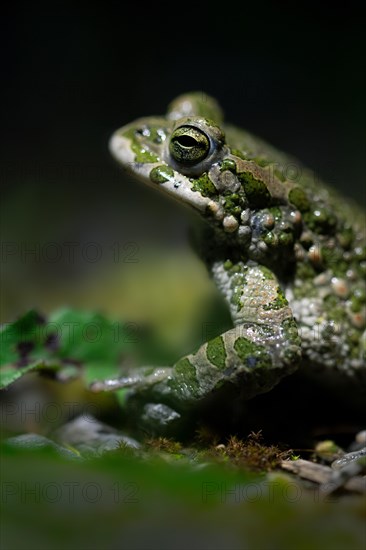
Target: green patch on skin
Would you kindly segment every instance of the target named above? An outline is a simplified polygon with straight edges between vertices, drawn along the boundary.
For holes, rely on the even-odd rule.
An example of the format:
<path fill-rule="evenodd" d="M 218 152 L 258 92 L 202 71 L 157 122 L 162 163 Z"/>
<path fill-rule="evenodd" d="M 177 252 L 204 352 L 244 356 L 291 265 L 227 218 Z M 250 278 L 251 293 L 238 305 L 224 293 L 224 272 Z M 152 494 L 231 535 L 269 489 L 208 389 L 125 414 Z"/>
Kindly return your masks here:
<path fill-rule="evenodd" d="M 309 210 L 310 206 L 310 204 L 307 196 L 305 192 L 302 188 L 298 187 L 293 187 L 290 191 L 288 196 L 289 202 L 295 206 L 300 212 L 305 212 Z"/>
<path fill-rule="evenodd" d="M 366 303 L 366 292 L 364 288 L 354 288 L 356 289 L 352 292 L 351 301 L 351 311 L 354 313 L 359 313 L 362 309 L 363 307 Z"/>
<path fill-rule="evenodd" d="M 273 301 L 268 304 L 263 306 L 263 309 L 267 311 L 270 310 L 278 310 L 283 308 L 284 307 L 288 306 L 288 302 L 283 292 L 279 287 L 277 290 L 277 297 Z"/>
<path fill-rule="evenodd" d="M 267 246 L 272 247 L 278 246 L 278 238 L 276 234 L 271 231 L 267 233 L 266 233 L 263 238 L 264 241 Z"/>
<path fill-rule="evenodd" d="M 235 174 L 236 172 L 236 164 L 234 160 L 233 159 L 225 158 L 222 162 L 220 168 L 220 172 L 225 171 L 227 170 Z"/>
<path fill-rule="evenodd" d="M 241 310 L 243 306 L 241 299 L 243 291 L 243 287 L 246 283 L 245 270 L 240 264 L 236 264 L 231 268 L 230 272 L 232 276 L 230 282 L 230 286 L 232 293 L 230 301 L 233 305 L 237 306 L 237 311 Z"/>
<path fill-rule="evenodd" d="M 281 182 L 285 182 L 286 180 L 286 178 L 281 170 L 277 169 L 275 169 L 274 172 L 275 178 L 276 176 Z"/>
<path fill-rule="evenodd" d="M 230 301 L 231 303 L 232 304 L 237 307 L 237 311 L 239 312 L 242 309 L 243 305 L 241 302 L 242 292 L 241 288 L 238 286 L 234 286 Z"/>
<path fill-rule="evenodd" d="M 136 139 L 135 134 L 135 130 L 132 128 L 128 130 L 122 135 L 130 140 L 132 150 L 135 154 L 135 162 L 140 163 L 153 163 L 159 160 L 158 156 L 146 150 L 140 145 Z"/>
<path fill-rule="evenodd" d="M 322 262 L 325 268 L 331 269 L 334 275 L 340 277 L 344 277 L 346 273 L 349 268 L 349 264 L 344 258 L 344 254 L 343 249 L 324 246 L 321 249 L 321 254 Z"/>
<path fill-rule="evenodd" d="M 251 342 L 250 340 L 244 337 L 240 337 L 236 339 L 234 345 L 234 349 L 239 357 L 243 364 L 250 368 L 270 368 L 272 363 L 271 357 L 264 346 Z"/>
<path fill-rule="evenodd" d="M 353 245 L 355 235 L 352 227 L 346 227 L 340 232 L 339 232 L 337 236 L 341 246 L 346 250 L 347 250 L 351 249 L 352 243 Z"/>
<path fill-rule="evenodd" d="M 355 259 L 360 262 L 366 260 L 366 247 L 365 247 L 360 246 L 355 248 L 354 253 Z"/>
<path fill-rule="evenodd" d="M 249 268 L 241 263 L 234 263 L 230 260 L 226 260 L 224 264 L 224 268 L 228 273 L 230 277 L 230 287 L 232 291 L 230 301 L 233 305 L 237 306 L 237 311 L 241 310 L 243 306 L 241 302 L 243 287 L 247 282 L 246 277 L 246 273 Z"/>
<path fill-rule="evenodd" d="M 317 295 L 317 289 L 313 282 L 314 278 L 317 274 L 312 265 L 308 262 L 299 262 L 296 266 L 296 275 L 299 280 L 302 281 L 301 285 L 293 287 L 294 296 L 297 300 L 305 297 L 311 297 Z"/>
<path fill-rule="evenodd" d="M 171 388 L 179 394 L 182 392 L 181 388 L 182 384 L 186 387 L 188 386 L 190 392 L 193 397 L 198 397 L 200 392 L 199 391 L 200 389 L 196 374 L 196 369 L 187 358 L 182 358 L 184 359 L 179 360 L 174 367 L 174 376 L 168 383 Z"/>
<path fill-rule="evenodd" d="M 359 263 L 361 264 L 356 265 L 356 269 L 357 271 L 362 277 L 366 277 L 366 262 Z"/>
<path fill-rule="evenodd" d="M 362 305 L 360 301 L 356 299 L 353 295 L 351 298 L 351 308 L 350 308 L 353 313 L 357 313 L 361 311 L 362 307 Z"/>
<path fill-rule="evenodd" d="M 353 250 L 352 258 L 352 262 L 351 266 L 360 276 L 362 278 L 366 277 L 366 247 L 358 246 Z"/>
<path fill-rule="evenodd" d="M 265 207 L 269 205 L 271 201 L 271 196 L 269 192 L 265 183 L 253 177 L 251 173 L 247 172 L 243 172 L 238 174 L 238 178 L 242 184 L 250 206 L 254 208 L 261 208 Z"/>
<path fill-rule="evenodd" d="M 358 358 L 360 354 L 360 331 L 356 330 L 358 329 L 353 329 L 348 332 L 347 337 L 347 342 L 349 346 L 349 349 L 350 357 L 354 358 Z"/>
<path fill-rule="evenodd" d="M 232 274 L 238 273 L 242 273 L 244 274 L 247 270 L 247 266 L 244 265 L 239 263 L 233 264 L 234 263 L 230 261 L 232 260 L 227 260 L 227 267 L 224 268 L 228 270 L 229 270 L 231 275 Z"/>
<path fill-rule="evenodd" d="M 242 197 L 236 193 L 234 193 L 225 196 L 224 203 L 223 205 L 225 209 L 226 213 L 233 215 L 235 217 L 240 217 L 242 210 L 242 206 L 240 206 L 243 202 Z"/>
<path fill-rule="evenodd" d="M 157 184 L 161 184 L 167 181 L 173 177 L 174 175 L 174 170 L 170 167 L 166 165 L 161 165 L 152 169 L 150 173 L 150 178 L 152 182 Z"/>
<path fill-rule="evenodd" d="M 272 280 L 273 279 L 273 275 L 272 271 L 268 268 L 264 266 L 257 266 L 259 267 L 262 274 L 264 278 L 268 280 Z"/>
<path fill-rule="evenodd" d="M 207 358 L 212 364 L 221 369 L 225 369 L 226 351 L 223 339 L 220 335 L 212 340 L 208 341 L 206 353 Z"/>
<path fill-rule="evenodd" d="M 292 318 L 288 318 L 284 320 L 283 320 L 281 324 L 282 329 L 283 329 L 286 340 L 288 340 L 293 344 L 300 346 L 301 344 L 301 338 L 298 333 L 298 329 L 296 321 Z"/>
<path fill-rule="evenodd" d="M 232 149 L 231 152 L 231 154 L 240 158 L 243 160 L 248 160 L 248 156 L 246 155 L 241 151 L 237 149 Z"/>
<path fill-rule="evenodd" d="M 326 235 L 330 235 L 334 234 L 336 227 L 337 223 L 337 219 L 334 214 L 330 212 L 325 208 L 320 207 L 316 207 L 314 210 L 305 212 L 304 215 L 304 220 L 308 227 L 312 230 L 317 233 Z"/>
<path fill-rule="evenodd" d="M 206 197 L 211 197 L 217 194 L 217 191 L 214 185 L 208 176 L 207 173 L 203 173 L 199 178 L 191 178 L 192 186 L 192 191 L 197 192 Z"/>
<path fill-rule="evenodd" d="M 328 294 L 323 300 L 324 310 L 327 311 L 329 319 L 336 323 L 340 323 L 345 322 L 346 324 L 348 320 L 346 311 L 343 304 L 338 297 L 332 294 Z"/>
<path fill-rule="evenodd" d="M 366 293 L 365 289 L 361 288 L 355 288 L 353 292 L 351 298 L 351 311 L 355 313 L 357 313 L 361 311 L 363 306 L 366 302 Z"/>
<path fill-rule="evenodd" d="M 282 218 L 282 213 L 281 208 L 277 206 L 273 206 L 268 209 L 269 213 L 272 214 L 276 221 L 280 221 Z"/>
<path fill-rule="evenodd" d="M 150 126 L 150 131 L 149 140 L 153 142 L 154 143 L 158 144 L 162 143 L 166 136 L 166 132 L 161 129 L 163 128 L 159 127 L 156 127 L 152 126 L 151 128 Z"/>
<path fill-rule="evenodd" d="M 284 232 L 286 231 L 279 233 L 279 244 L 282 246 L 290 246 L 294 241 L 294 237 L 292 233 L 290 232 Z"/>
<path fill-rule="evenodd" d="M 252 159 L 258 166 L 263 167 L 265 167 L 272 163 L 271 162 L 271 161 L 263 157 L 255 157 Z"/>

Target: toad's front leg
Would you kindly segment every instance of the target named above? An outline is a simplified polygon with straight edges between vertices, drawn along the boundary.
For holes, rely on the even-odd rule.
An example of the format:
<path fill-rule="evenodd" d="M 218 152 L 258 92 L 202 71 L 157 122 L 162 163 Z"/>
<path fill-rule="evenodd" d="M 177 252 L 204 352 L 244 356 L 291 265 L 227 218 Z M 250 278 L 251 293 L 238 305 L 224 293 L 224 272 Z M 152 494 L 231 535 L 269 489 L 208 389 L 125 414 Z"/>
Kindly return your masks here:
<path fill-rule="evenodd" d="M 135 369 L 119 379 L 96 382 L 93 386 L 93 390 L 111 390 L 123 388 L 132 388 L 129 399 L 131 415 L 139 415 L 142 425 L 152 433 L 171 433 L 189 413 L 203 405 L 209 400 L 211 403 L 235 392 L 244 400 L 269 390 L 285 376 L 293 372 L 298 367 L 301 356 L 300 340 L 294 318 L 275 275 L 268 269 L 257 265 L 247 266 L 241 262 L 234 265 L 222 262 L 213 265 L 213 275 L 228 304 L 234 324 L 233 328 L 201 345 L 197 351 L 182 358 L 171 367 L 143 367 Z"/>

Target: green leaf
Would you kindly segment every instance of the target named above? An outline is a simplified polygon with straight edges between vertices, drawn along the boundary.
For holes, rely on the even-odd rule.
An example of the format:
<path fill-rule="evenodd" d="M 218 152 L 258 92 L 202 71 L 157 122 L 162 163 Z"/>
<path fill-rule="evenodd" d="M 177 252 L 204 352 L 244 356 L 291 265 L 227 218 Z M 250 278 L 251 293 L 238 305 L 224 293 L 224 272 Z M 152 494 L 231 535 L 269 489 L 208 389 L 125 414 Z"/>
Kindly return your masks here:
<path fill-rule="evenodd" d="M 10 365 L 4 366 L 6 367 L 1 368 L 0 373 L 0 389 L 5 388 L 13 382 L 20 378 L 25 374 L 31 371 L 43 368 L 46 366 L 44 362 L 36 361 L 24 367 L 16 369 Z M 49 366 L 46 367 L 49 368 Z"/>
<path fill-rule="evenodd" d="M 71 310 L 65 308 L 52 313 L 47 320 L 32 309 L 14 322 L 3 325 L 0 334 L 1 343 L 0 366 L 0 388 L 4 388 L 30 371 L 36 370 L 53 369 L 60 372 L 60 376 L 66 379 L 76 374 L 82 375 L 87 383 L 96 380 L 118 375 L 119 369 L 126 354 L 136 348 L 137 336 L 133 330 L 134 326 L 130 323 L 123 323 L 109 320 L 100 314 L 95 312 Z"/>
<path fill-rule="evenodd" d="M 0 350 L 0 365 L 17 362 L 20 358 L 26 354 L 26 347 L 33 348 L 39 345 L 41 333 L 40 327 L 44 321 L 36 311 L 31 310 L 13 323 L 5 323 L 0 330 L 1 345 Z"/>

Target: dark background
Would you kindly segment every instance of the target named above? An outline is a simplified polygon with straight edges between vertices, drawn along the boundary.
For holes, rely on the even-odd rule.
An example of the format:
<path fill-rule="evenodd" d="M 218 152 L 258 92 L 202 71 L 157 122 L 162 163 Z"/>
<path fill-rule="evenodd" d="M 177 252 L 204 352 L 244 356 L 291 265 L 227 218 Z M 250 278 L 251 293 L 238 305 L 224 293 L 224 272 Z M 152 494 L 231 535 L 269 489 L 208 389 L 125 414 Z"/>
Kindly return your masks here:
<path fill-rule="evenodd" d="M 149 242 L 173 248 L 184 241 L 186 224 L 184 212 L 170 201 L 129 180 L 112 161 L 107 149 L 108 138 L 116 128 L 139 116 L 164 113 L 168 102 L 182 92 L 200 89 L 216 97 L 225 109 L 227 120 L 245 128 L 298 157 L 326 180 L 359 202 L 364 201 L 365 120 L 364 97 L 363 19 L 352 3 L 325 8 L 281 6 L 242 2 L 239 6 L 226 2 L 220 11 L 211 3 L 201 7 L 197 4 L 99 4 L 98 10 L 91 7 L 67 9 L 64 3 L 47 12 L 36 13 L 31 5 L 3 18 L 1 31 L 3 60 L 2 73 L 3 109 L 1 160 L 2 205 L 2 241 L 14 248 L 2 248 L 2 316 L 4 321 L 37 304 L 46 287 L 58 288 L 65 281 L 71 287 L 97 271 L 95 264 L 81 261 L 48 261 L 40 255 L 22 255 L 22 246 L 38 247 L 50 242 L 76 241 L 80 243 L 97 242 L 109 247 L 113 242 Z M 62 304 L 68 295 L 60 290 L 57 300 Z"/>

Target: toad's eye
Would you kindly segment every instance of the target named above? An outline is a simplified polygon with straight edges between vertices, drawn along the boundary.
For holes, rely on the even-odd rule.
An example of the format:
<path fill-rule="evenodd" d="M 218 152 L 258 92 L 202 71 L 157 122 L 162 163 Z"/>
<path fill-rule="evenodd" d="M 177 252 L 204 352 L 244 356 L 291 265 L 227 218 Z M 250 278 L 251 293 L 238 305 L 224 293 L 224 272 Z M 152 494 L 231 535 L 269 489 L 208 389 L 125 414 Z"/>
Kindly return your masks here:
<path fill-rule="evenodd" d="M 175 129 L 175 130 L 172 134 L 169 145 L 169 151 L 174 160 L 178 163 L 190 166 L 197 164 L 206 158 L 210 150 L 210 141 L 207 135 L 201 130 L 195 127 L 188 125 L 184 125 Z"/>

